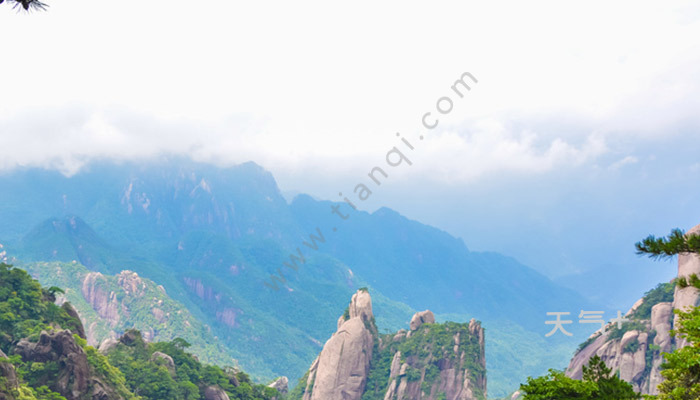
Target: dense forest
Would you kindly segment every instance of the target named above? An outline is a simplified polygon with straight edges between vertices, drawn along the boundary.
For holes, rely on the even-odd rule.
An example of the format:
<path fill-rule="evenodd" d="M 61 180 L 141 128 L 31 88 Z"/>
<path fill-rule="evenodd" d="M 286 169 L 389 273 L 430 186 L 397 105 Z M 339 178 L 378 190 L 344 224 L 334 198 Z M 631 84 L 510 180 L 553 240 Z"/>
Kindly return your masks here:
<path fill-rule="evenodd" d="M 168 342 L 146 343 L 138 330 L 129 330 L 107 349 L 98 350 L 87 344 L 84 329 L 76 312 L 67 301 L 60 306 L 55 304 L 56 296 L 64 291 L 57 287 L 44 288 L 25 271 L 2 262 L 0 269 L 0 398 L 23 400 L 121 399 L 180 399 L 185 400 L 223 398 L 252 400 L 265 399 L 279 399 L 280 395 L 276 389 L 253 382 L 247 374 L 232 367 L 226 368 L 204 364 L 186 351 L 190 344 L 180 337 Z"/>

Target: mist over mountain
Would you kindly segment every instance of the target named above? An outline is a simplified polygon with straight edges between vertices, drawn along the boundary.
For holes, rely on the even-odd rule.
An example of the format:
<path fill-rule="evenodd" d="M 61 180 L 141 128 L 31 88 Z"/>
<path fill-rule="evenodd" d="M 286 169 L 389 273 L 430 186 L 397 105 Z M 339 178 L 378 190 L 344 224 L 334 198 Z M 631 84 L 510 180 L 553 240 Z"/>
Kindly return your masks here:
<path fill-rule="evenodd" d="M 262 377 L 288 376 L 294 383 L 306 370 L 326 339 L 334 330 L 338 312 L 358 287 L 370 286 L 378 325 L 392 331 L 404 327 L 417 309 L 431 308 L 439 320 L 481 320 L 487 331 L 486 347 L 490 394 L 505 395 L 527 376 L 540 373 L 554 365 L 564 365 L 589 328 L 578 324 L 569 325 L 574 336 L 543 337 L 552 327 L 544 324 L 547 311 L 568 311 L 574 319 L 579 310 L 597 306 L 572 290 L 561 287 L 534 270 L 501 253 L 470 251 L 463 241 L 440 230 L 409 219 L 386 207 L 371 213 L 353 210 L 348 204 L 316 200 L 302 193 L 287 203 L 270 173 L 252 162 L 225 168 L 178 159 L 146 163 L 94 164 L 70 177 L 42 169 L 20 169 L 0 175 L 3 199 L 0 209 L 0 243 L 5 244 L 9 255 L 23 261 L 77 261 L 92 270 L 114 275 L 128 269 L 165 287 L 167 293 L 208 326 L 245 370 Z M 346 219 L 333 212 L 334 206 Z"/>

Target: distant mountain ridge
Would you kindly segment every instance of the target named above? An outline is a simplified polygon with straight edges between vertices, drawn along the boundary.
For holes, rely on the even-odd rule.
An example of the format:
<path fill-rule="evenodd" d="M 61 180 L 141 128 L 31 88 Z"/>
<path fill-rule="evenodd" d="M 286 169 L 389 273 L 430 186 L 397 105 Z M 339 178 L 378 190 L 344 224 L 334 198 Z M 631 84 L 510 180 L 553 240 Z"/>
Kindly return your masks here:
<path fill-rule="evenodd" d="M 0 207 L 0 242 L 7 245 L 8 254 L 24 261 L 79 261 L 95 271 L 113 275 L 127 269 L 164 286 L 169 296 L 185 305 L 192 314 L 211 328 L 246 370 L 263 377 L 287 375 L 295 381 L 332 332 L 328 325 L 318 321 L 335 321 L 336 311 L 359 286 L 372 287 L 378 324 L 391 330 L 401 329 L 418 307 L 434 310 L 438 319 L 443 314 L 459 315 L 461 319 L 479 318 L 493 333 L 492 361 L 498 378 L 489 380 L 490 394 L 505 394 L 527 376 L 543 372 L 553 361 L 564 363 L 578 340 L 560 337 L 544 341 L 546 311 L 575 310 L 591 304 L 574 292 L 561 287 L 515 260 L 495 253 L 471 253 L 463 242 L 437 229 L 410 220 L 385 207 L 373 213 L 352 210 L 346 205 L 316 200 L 300 194 L 290 204 L 283 198 L 271 174 L 252 162 L 225 169 L 180 159 L 172 161 L 135 164 L 94 164 L 70 178 L 48 170 L 24 169 L 0 175 L 4 199 Z M 299 270 L 289 274 L 283 290 L 274 291 L 263 285 L 317 227 L 327 236 L 317 251 L 309 251 Z M 516 351 L 513 334 L 537 338 L 529 352 Z M 352 216 L 340 226 L 329 207 L 339 204 Z"/>

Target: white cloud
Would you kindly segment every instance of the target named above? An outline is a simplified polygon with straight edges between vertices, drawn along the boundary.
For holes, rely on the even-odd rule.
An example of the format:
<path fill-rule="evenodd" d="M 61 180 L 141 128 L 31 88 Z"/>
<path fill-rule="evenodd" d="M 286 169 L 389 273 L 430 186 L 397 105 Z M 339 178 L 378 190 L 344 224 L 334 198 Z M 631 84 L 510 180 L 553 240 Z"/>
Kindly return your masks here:
<path fill-rule="evenodd" d="M 609 152 L 616 154 L 618 137 L 634 137 L 641 141 L 679 133 L 680 127 L 699 126 L 697 94 L 700 84 L 696 73 L 700 46 L 700 13 L 692 1 L 661 5 L 651 2 L 590 2 L 579 6 L 553 1 L 492 3 L 436 2 L 428 6 L 403 2 L 337 4 L 319 1 L 248 3 L 213 1 L 203 8 L 188 2 L 150 1 L 135 7 L 122 4 L 79 0 L 53 3 L 47 12 L 28 15 L 0 11 L 0 35 L 23 39 L 3 41 L 3 54 L 16 72 L 0 77 L 0 147 L 9 150 L 0 165 L 50 165 L 71 172 L 92 157 L 141 158 L 161 153 L 185 153 L 200 159 L 228 163 L 255 160 L 279 174 L 309 173 L 314 174 L 351 174 L 376 164 L 395 142 L 394 131 L 413 138 L 420 134 L 420 115 L 434 108 L 436 98 L 450 94 L 450 86 L 464 70 L 474 73 L 480 81 L 441 124 L 443 129 L 421 144 L 412 173 L 435 176 L 454 182 L 468 182 L 493 173 L 541 173 L 593 162 Z"/>
<path fill-rule="evenodd" d="M 637 157 L 633 156 L 627 156 L 611 164 L 609 167 L 610 170 L 617 170 L 627 165 L 635 164 L 639 161 Z"/>

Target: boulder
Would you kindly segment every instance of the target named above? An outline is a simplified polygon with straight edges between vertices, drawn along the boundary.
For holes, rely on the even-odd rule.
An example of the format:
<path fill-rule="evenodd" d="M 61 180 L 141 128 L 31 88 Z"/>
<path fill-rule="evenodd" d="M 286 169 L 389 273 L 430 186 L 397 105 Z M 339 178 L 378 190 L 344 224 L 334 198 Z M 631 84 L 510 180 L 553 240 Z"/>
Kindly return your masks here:
<path fill-rule="evenodd" d="M 61 306 L 68 314 L 68 315 L 72 317 L 76 320 L 77 324 L 75 328 L 74 333 L 79 335 L 82 339 L 87 339 L 86 333 L 81 321 L 81 319 L 78 313 L 72 305 L 68 302 L 64 302 Z"/>
<path fill-rule="evenodd" d="M 230 400 L 229 396 L 226 393 L 221 387 L 217 386 L 210 386 L 204 389 L 204 394 L 205 400 Z"/>
<path fill-rule="evenodd" d="M 277 379 L 273 382 L 267 386 L 275 389 L 283 396 L 287 394 L 288 392 L 288 384 L 289 382 L 287 377 L 286 376 L 282 376 Z"/>
<path fill-rule="evenodd" d="M 173 358 L 168 355 L 162 352 L 156 351 L 150 356 L 150 361 L 155 362 L 159 362 L 166 366 L 170 374 L 174 376 L 176 371 L 176 367 Z"/>
<path fill-rule="evenodd" d="M 435 318 L 433 313 L 429 309 L 421 312 L 417 312 L 412 318 L 410 322 L 410 330 L 413 331 L 417 330 L 421 326 L 426 323 L 435 323 Z"/>
<path fill-rule="evenodd" d="M 116 347 L 118 343 L 121 343 L 119 341 L 113 338 L 105 338 L 101 343 L 98 348 L 99 352 L 105 355 L 112 349 Z"/>
<path fill-rule="evenodd" d="M 7 355 L 0 349 L 0 378 L 4 379 L 4 382 L 0 383 L 0 399 L 7 398 L 9 399 L 11 397 L 4 397 L 6 393 L 3 393 L 5 390 L 10 391 L 17 388 L 18 384 L 17 375 L 13 365 L 9 361 Z"/>
<path fill-rule="evenodd" d="M 91 386 L 92 381 L 87 357 L 83 349 L 76 343 L 72 333 L 66 329 L 52 333 L 42 332 L 38 342 L 33 343 L 23 338 L 15 347 L 15 353 L 21 356 L 24 362 L 54 362 L 60 366 L 58 374 L 49 388 L 70 400 L 82 400 Z"/>
<path fill-rule="evenodd" d="M 139 331 L 132 329 L 124 333 L 124 334 L 119 340 L 119 342 L 127 346 L 132 346 L 137 343 L 143 341 L 143 339 Z"/>

